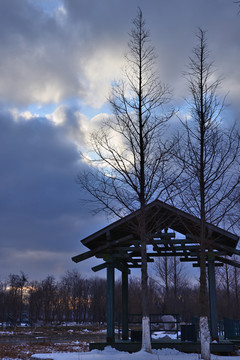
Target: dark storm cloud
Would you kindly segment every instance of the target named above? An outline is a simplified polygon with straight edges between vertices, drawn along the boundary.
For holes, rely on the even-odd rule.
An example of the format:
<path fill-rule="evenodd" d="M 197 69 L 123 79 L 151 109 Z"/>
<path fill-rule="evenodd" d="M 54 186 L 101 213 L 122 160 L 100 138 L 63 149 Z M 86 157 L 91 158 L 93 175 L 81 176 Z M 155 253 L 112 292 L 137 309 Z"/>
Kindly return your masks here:
<path fill-rule="evenodd" d="M 95 91 L 96 97 L 103 92 L 98 88 L 100 82 L 110 83 L 112 77 L 119 77 L 119 65 L 115 59 L 120 59 L 127 47 L 128 33 L 131 27 L 131 20 L 135 16 L 138 5 L 142 7 L 147 24 L 151 31 L 153 41 L 159 55 L 159 70 L 161 78 L 176 90 L 176 95 L 183 94 L 184 88 L 181 75 L 195 41 L 195 34 L 199 26 L 208 31 L 209 44 L 213 58 L 221 72 L 234 81 L 225 84 L 232 87 L 239 82 L 238 64 L 240 55 L 239 42 L 239 18 L 235 4 L 229 1 L 217 0 L 211 1 L 205 0 L 161 1 L 151 0 L 147 2 L 142 0 L 138 1 L 85 0 L 81 1 L 74 0 L 54 1 L 57 6 L 51 7 L 52 1 L 26 1 L 10 0 L 0 2 L 1 11 L 0 32 L 0 49 L 1 53 L 0 64 L 0 95 L 4 100 L 21 104 L 58 102 L 70 97 L 78 96 L 83 99 L 90 99 Z M 104 62 L 105 57 L 113 59 L 111 64 Z M 52 11 L 45 11 L 47 6 Z"/>
<path fill-rule="evenodd" d="M 196 44 L 196 34 L 199 27 L 207 31 L 207 34 L 211 60 L 215 62 L 217 71 L 225 76 L 222 92 L 224 94 L 230 90 L 230 101 L 237 107 L 240 81 L 239 63 L 240 55 L 240 40 L 239 33 L 240 21 L 237 15 L 237 8 L 233 2 L 218 0 L 211 1 L 205 0 L 161 1 L 151 0 L 147 2 L 142 0 L 138 1 L 118 1 L 104 0 L 100 2 L 96 1 L 73 1 L 65 0 L 64 5 L 66 10 L 68 22 L 73 27 L 88 29 L 90 43 L 89 48 L 103 48 L 108 49 L 109 45 L 119 56 L 127 49 L 128 34 L 131 27 L 131 21 L 134 17 L 138 6 L 142 8 L 147 26 L 150 30 L 153 44 L 156 48 L 158 56 L 157 63 L 161 79 L 172 87 L 176 97 L 183 98 L 187 93 L 186 83 L 182 75 L 185 70 L 193 48 Z"/>
<path fill-rule="evenodd" d="M 0 49 L 1 53 L 0 66 L 1 81 L 0 86 L 0 95 L 4 100 L 21 104 L 57 102 L 67 96 L 72 96 L 81 91 L 82 85 L 78 78 L 78 73 L 80 70 L 77 63 L 77 59 L 81 50 L 81 35 L 77 43 L 73 33 L 70 35 L 66 27 L 62 24 L 58 18 L 47 14 L 41 9 L 35 7 L 27 1 L 10 0 L 0 2 L 0 12 L 1 16 L 0 27 Z"/>
<path fill-rule="evenodd" d="M 0 165 L 1 171 L 0 194 L 0 227 L 1 231 L 0 278 L 11 268 L 11 272 L 23 270 L 31 276 L 37 272 L 42 273 L 41 269 L 46 269 L 54 271 L 56 267 L 71 265 L 71 256 L 75 255 L 80 249 L 79 239 L 98 228 L 100 219 L 92 217 L 86 209 L 81 206 L 79 189 L 75 182 L 76 176 L 81 167 L 78 150 L 67 138 L 68 124 L 57 127 L 45 118 L 34 118 L 28 121 L 22 118 L 14 119 L 8 112 L 0 113 Z M 76 126 L 72 118 L 71 127 Z M 44 267 L 47 261 L 49 266 Z"/>

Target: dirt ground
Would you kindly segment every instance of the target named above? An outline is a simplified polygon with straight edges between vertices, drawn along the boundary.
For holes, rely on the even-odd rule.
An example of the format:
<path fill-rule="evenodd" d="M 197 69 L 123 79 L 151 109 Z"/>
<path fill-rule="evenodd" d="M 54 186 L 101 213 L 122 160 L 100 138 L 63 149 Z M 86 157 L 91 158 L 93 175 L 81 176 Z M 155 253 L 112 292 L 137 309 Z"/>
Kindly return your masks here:
<path fill-rule="evenodd" d="M 104 327 L 92 325 L 87 326 L 83 325 L 81 326 L 64 326 L 33 328 L 23 328 L 13 329 L 9 328 L 4 330 L 0 330 L 0 359 L 6 358 L 11 359 L 16 359 L 29 360 L 32 354 L 56 352 L 80 352 L 89 350 L 89 342 L 94 341 L 100 341 L 106 339 L 106 332 Z"/>

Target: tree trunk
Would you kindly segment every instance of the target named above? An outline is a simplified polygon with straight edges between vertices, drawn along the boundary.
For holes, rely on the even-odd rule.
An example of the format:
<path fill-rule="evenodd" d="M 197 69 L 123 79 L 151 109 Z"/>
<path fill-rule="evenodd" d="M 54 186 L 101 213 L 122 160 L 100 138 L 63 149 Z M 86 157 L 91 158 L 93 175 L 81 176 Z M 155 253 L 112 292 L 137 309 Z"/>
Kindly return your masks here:
<path fill-rule="evenodd" d="M 141 271 L 142 295 L 142 350 L 150 353 L 152 352 L 151 341 L 150 327 L 149 310 L 148 286 L 148 279 L 147 262 L 146 239 L 146 229 L 145 214 L 145 210 L 143 206 L 140 221 L 140 227 L 141 249 L 141 256 L 142 260 Z"/>
<path fill-rule="evenodd" d="M 204 97 L 204 40 L 202 36 L 201 40 L 200 55 L 200 90 L 199 88 L 200 94 L 200 152 L 200 176 L 199 180 L 200 190 L 201 213 L 200 214 L 201 221 L 200 236 L 200 325 L 201 347 L 201 353 L 202 359 L 206 360 L 210 360 L 210 335 L 208 323 L 208 301 L 207 290 L 206 267 L 205 250 L 206 252 L 206 213 L 205 206 L 206 208 L 205 187 L 205 165 L 206 167 L 205 158 L 205 145 L 206 117 L 206 113 Z"/>
<path fill-rule="evenodd" d="M 236 305 L 235 308 L 236 310 L 234 311 L 238 312 L 239 310 L 239 302 L 238 287 L 238 274 L 237 269 L 238 268 L 234 267 L 234 285 L 235 297 L 235 301 Z"/>
<path fill-rule="evenodd" d="M 208 310 L 207 291 L 206 270 L 205 253 L 204 249 L 201 249 L 200 260 L 200 299 L 199 297 L 200 303 L 200 324 L 199 322 L 200 330 L 201 354 L 201 358 L 205 360 L 210 360 L 210 334 L 208 322 Z"/>
<path fill-rule="evenodd" d="M 208 323 L 208 317 L 206 316 L 200 316 L 200 332 L 201 350 L 201 358 L 205 360 L 210 360 L 211 356 L 210 355 L 210 335 Z"/>

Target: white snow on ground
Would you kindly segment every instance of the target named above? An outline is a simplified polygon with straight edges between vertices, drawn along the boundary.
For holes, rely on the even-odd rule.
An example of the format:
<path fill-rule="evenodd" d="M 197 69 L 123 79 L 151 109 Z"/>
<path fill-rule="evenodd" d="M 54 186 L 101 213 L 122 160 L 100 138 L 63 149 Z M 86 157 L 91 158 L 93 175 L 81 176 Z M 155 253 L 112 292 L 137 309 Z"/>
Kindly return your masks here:
<path fill-rule="evenodd" d="M 12 335 L 15 333 L 12 331 L 0 331 L 0 335 Z"/>
<path fill-rule="evenodd" d="M 121 352 L 114 349 L 110 347 L 106 347 L 104 351 L 94 350 L 90 352 L 68 353 L 62 353 L 42 354 L 32 355 L 31 360 L 43 359 L 50 360 L 50 359 L 55 360 L 199 360 L 199 354 L 188 354 L 182 353 L 174 349 L 170 349 L 154 350 L 152 354 L 147 353 L 142 351 L 136 353 L 130 354 L 126 352 Z M 212 355 L 210 360 L 240 360 L 240 356 L 222 356 Z"/>
<path fill-rule="evenodd" d="M 169 333 L 165 331 L 155 331 L 155 332 L 151 334 L 152 339 L 156 340 L 159 339 L 164 338 L 177 339 L 177 335 L 175 331 L 174 333 Z M 181 334 L 182 333 L 178 332 L 178 336 L 180 339 Z"/>

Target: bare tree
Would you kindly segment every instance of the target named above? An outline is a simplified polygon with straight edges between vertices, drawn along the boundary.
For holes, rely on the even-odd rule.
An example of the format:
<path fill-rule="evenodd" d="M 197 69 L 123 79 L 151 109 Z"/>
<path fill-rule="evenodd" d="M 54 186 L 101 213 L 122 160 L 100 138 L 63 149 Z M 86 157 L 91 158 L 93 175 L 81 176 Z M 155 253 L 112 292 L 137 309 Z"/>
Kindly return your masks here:
<path fill-rule="evenodd" d="M 220 301 L 219 302 L 220 312 L 222 317 L 236 318 L 237 314 L 239 314 L 239 290 L 240 272 L 239 268 L 227 264 L 223 264 L 223 266 L 218 268 L 216 272 L 216 277 L 219 296 Z M 232 258 L 237 261 L 236 255 Z"/>
<path fill-rule="evenodd" d="M 173 259 L 168 258 L 166 255 L 165 257 L 157 258 L 157 259 L 154 263 L 154 271 L 156 276 L 157 276 L 156 280 L 159 286 L 163 288 L 164 290 L 164 300 L 162 312 L 168 312 L 167 303 L 168 303 L 169 291 L 172 285 L 172 276 L 174 269 Z"/>
<path fill-rule="evenodd" d="M 240 272 L 239 268 L 235 267 L 233 269 L 233 280 L 234 286 L 233 284 L 234 296 L 234 307 L 235 313 L 239 313 L 239 285 L 240 275 L 239 277 Z M 235 257 L 236 259 L 236 256 Z"/>
<path fill-rule="evenodd" d="M 240 8 L 240 1 L 239 0 L 235 0 L 237 1 L 234 1 L 234 3 L 238 4 L 239 8 Z M 240 13 L 240 9 L 239 9 L 238 14 Z"/>
<path fill-rule="evenodd" d="M 43 293 L 41 285 L 41 283 L 37 281 L 32 281 L 29 285 L 29 295 L 28 299 L 29 311 L 29 319 L 31 323 L 36 323 L 41 320 L 42 320 L 43 306 Z"/>
<path fill-rule="evenodd" d="M 165 108 L 170 99 L 171 94 L 167 86 L 163 85 L 159 80 L 154 69 L 156 56 L 150 41 L 149 33 L 146 29 L 142 13 L 139 7 L 137 15 L 133 22 L 133 28 L 130 33 L 130 40 L 128 44 L 129 51 L 126 55 L 126 63 L 123 80 L 115 84 L 112 89 L 112 94 L 109 100 L 114 113 L 104 123 L 102 128 L 92 134 L 91 141 L 92 148 L 95 154 L 92 163 L 95 169 L 79 174 L 78 181 L 82 189 L 87 191 L 98 204 L 98 209 L 106 211 L 119 217 L 136 210 L 140 210 L 136 232 L 140 238 L 142 263 L 141 271 L 142 285 L 142 294 L 143 336 L 142 347 L 147 351 L 151 352 L 151 345 L 149 328 L 148 299 L 148 280 L 146 246 L 146 225 L 145 208 L 147 203 L 163 195 L 167 187 L 174 180 L 167 175 L 170 166 L 166 166 L 171 159 L 167 146 L 163 146 L 163 130 L 166 123 L 173 115 L 173 111 Z"/>
<path fill-rule="evenodd" d="M 67 271 L 63 278 L 61 282 L 62 286 L 62 290 L 66 293 L 67 302 L 71 304 L 72 314 L 72 318 L 71 320 L 79 323 L 80 322 L 86 320 L 84 319 L 84 315 L 86 312 L 86 306 L 87 296 L 83 296 L 85 295 L 86 282 L 76 270 L 71 270 L 73 271 Z"/>
<path fill-rule="evenodd" d="M 43 315 L 45 324 L 50 323 L 54 320 L 54 316 L 55 304 L 57 303 L 56 298 L 56 288 L 57 290 L 55 278 L 52 276 L 47 276 L 41 283 L 42 298 L 43 306 Z"/>
<path fill-rule="evenodd" d="M 193 51 L 193 55 L 190 59 L 186 75 L 190 92 L 189 107 L 189 119 L 182 122 L 184 131 L 175 154 L 178 163 L 183 169 L 181 188 L 179 195 L 181 199 L 182 206 L 189 212 L 199 217 L 201 223 L 200 234 L 200 321 L 202 358 L 206 360 L 210 358 L 210 338 L 207 319 L 208 311 L 208 302 L 206 272 L 206 249 L 212 234 L 207 232 L 206 224 L 207 220 L 217 225 L 230 225 L 227 215 L 233 210 L 239 199 L 239 164 L 237 163 L 239 151 L 239 136 L 234 127 L 227 129 L 223 122 L 221 117 L 224 107 L 224 101 L 217 96 L 217 92 L 221 83 L 221 78 L 216 77 L 213 64 L 209 59 L 209 54 L 205 32 L 200 28 L 197 37 L 199 43 Z"/>
<path fill-rule="evenodd" d="M 153 268 L 155 275 L 155 282 L 158 284 L 159 288 L 163 289 L 164 297 L 163 301 L 162 312 L 172 312 L 176 313 L 178 308 L 178 297 L 179 293 L 186 285 L 186 277 L 184 271 L 184 265 L 180 262 L 179 258 L 173 257 L 173 258 L 165 256 L 166 257 L 159 257 L 154 263 Z"/>
<path fill-rule="evenodd" d="M 0 281 L 0 321 L 2 324 L 2 326 L 5 321 L 6 323 L 7 307 L 7 282 L 5 281 Z"/>
<path fill-rule="evenodd" d="M 234 282 L 234 268 L 228 264 L 224 264 L 223 266 L 218 268 L 216 272 L 216 276 L 218 287 L 218 289 L 222 294 L 221 300 L 226 308 L 226 313 L 222 315 L 226 317 L 226 314 L 231 317 L 232 315 L 233 310 L 232 295 L 232 290 Z"/>
<path fill-rule="evenodd" d="M 12 321 L 16 324 L 17 321 L 21 322 L 22 320 L 23 306 L 23 299 L 24 285 L 25 287 L 28 281 L 27 277 L 21 270 L 21 275 L 14 274 L 10 274 L 9 277 L 9 284 L 11 296 L 12 310 L 12 312 L 13 316 Z"/>
<path fill-rule="evenodd" d="M 106 321 L 106 290 L 105 292 L 106 286 L 106 280 L 104 279 L 98 278 L 96 277 L 90 280 L 90 282 L 89 293 L 90 291 L 90 301 L 91 305 L 90 312 L 91 312 L 90 317 L 91 321 L 96 322 L 102 323 Z"/>

